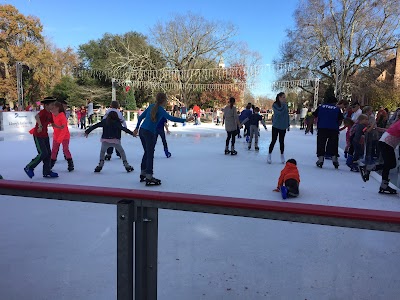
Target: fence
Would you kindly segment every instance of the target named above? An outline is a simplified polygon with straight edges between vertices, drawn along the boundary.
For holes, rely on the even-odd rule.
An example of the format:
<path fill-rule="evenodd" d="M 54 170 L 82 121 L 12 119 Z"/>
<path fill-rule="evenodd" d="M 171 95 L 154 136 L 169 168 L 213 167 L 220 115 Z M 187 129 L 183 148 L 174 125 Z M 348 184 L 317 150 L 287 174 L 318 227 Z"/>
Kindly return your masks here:
<path fill-rule="evenodd" d="M 0 194 L 5 195 L 58 200 L 75 201 L 117 205 L 117 300 L 125 300 L 132 299 L 135 293 L 135 299 L 157 299 L 158 226 L 158 209 L 168 209 L 257 218 L 354 228 L 394 232 L 400 232 L 400 212 L 385 211 L 293 203 L 213 196 L 163 192 L 71 185 L 35 183 L 18 181 L 0 180 Z"/>

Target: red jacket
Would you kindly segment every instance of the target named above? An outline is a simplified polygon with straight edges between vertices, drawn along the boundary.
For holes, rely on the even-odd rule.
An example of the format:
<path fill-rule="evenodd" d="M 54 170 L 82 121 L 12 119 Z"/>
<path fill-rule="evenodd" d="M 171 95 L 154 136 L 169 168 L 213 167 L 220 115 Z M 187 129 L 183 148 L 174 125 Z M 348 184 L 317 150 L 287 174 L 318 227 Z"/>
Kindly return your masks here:
<path fill-rule="evenodd" d="M 283 170 L 281 171 L 280 176 L 278 180 L 278 188 L 282 186 L 283 186 L 284 182 L 289 179 L 295 179 L 299 184 L 300 182 L 300 178 L 298 170 L 296 165 L 292 163 L 288 162 L 287 162 Z"/>

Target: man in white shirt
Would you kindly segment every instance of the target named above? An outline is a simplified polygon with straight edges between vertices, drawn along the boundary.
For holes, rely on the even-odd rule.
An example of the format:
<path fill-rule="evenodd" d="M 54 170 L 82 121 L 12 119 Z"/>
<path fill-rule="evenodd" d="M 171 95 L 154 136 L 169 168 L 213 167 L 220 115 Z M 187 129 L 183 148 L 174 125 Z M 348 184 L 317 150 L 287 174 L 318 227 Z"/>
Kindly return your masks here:
<path fill-rule="evenodd" d="M 93 103 L 89 98 L 87 106 L 87 110 L 89 126 L 92 125 L 93 125 L 93 118 L 94 112 Z"/>
<path fill-rule="evenodd" d="M 352 102 L 352 107 L 353 113 L 351 117 L 352 121 L 355 122 L 357 121 L 358 117 L 362 114 L 362 110 L 361 110 L 359 102 L 354 102 L 353 104 Z"/>
<path fill-rule="evenodd" d="M 302 109 L 300 111 L 300 130 L 306 129 L 305 128 L 305 126 L 304 121 L 306 117 L 308 110 L 306 107 L 302 107 Z"/>

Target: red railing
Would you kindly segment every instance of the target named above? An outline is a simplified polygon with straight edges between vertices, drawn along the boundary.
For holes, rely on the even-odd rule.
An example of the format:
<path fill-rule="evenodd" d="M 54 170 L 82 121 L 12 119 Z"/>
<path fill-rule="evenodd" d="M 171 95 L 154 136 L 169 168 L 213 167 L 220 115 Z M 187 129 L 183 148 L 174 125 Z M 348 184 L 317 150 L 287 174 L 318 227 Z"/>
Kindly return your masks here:
<path fill-rule="evenodd" d="M 386 231 L 400 232 L 400 212 L 306 204 L 250 199 L 191 194 L 176 193 L 90 186 L 56 184 L 16 181 L 0 180 L 0 194 L 14 196 L 111 204 L 117 205 L 117 300 L 132 300 L 135 293 L 135 299 L 157 299 L 158 230 L 158 208 L 259 218 L 344 227 Z M 135 268 L 135 276 L 132 275 Z"/>

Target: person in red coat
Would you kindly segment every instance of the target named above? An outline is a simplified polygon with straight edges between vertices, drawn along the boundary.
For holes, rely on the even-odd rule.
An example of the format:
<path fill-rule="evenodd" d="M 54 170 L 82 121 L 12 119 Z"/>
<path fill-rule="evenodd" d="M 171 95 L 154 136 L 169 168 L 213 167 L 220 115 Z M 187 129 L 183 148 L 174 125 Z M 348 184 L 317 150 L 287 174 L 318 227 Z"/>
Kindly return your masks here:
<path fill-rule="evenodd" d="M 273 191 L 281 192 L 283 199 L 290 197 L 297 197 L 299 194 L 299 188 L 300 178 L 297 166 L 297 163 L 295 159 L 289 159 L 286 163 L 285 167 L 281 172 L 278 181 L 277 188 Z"/>

